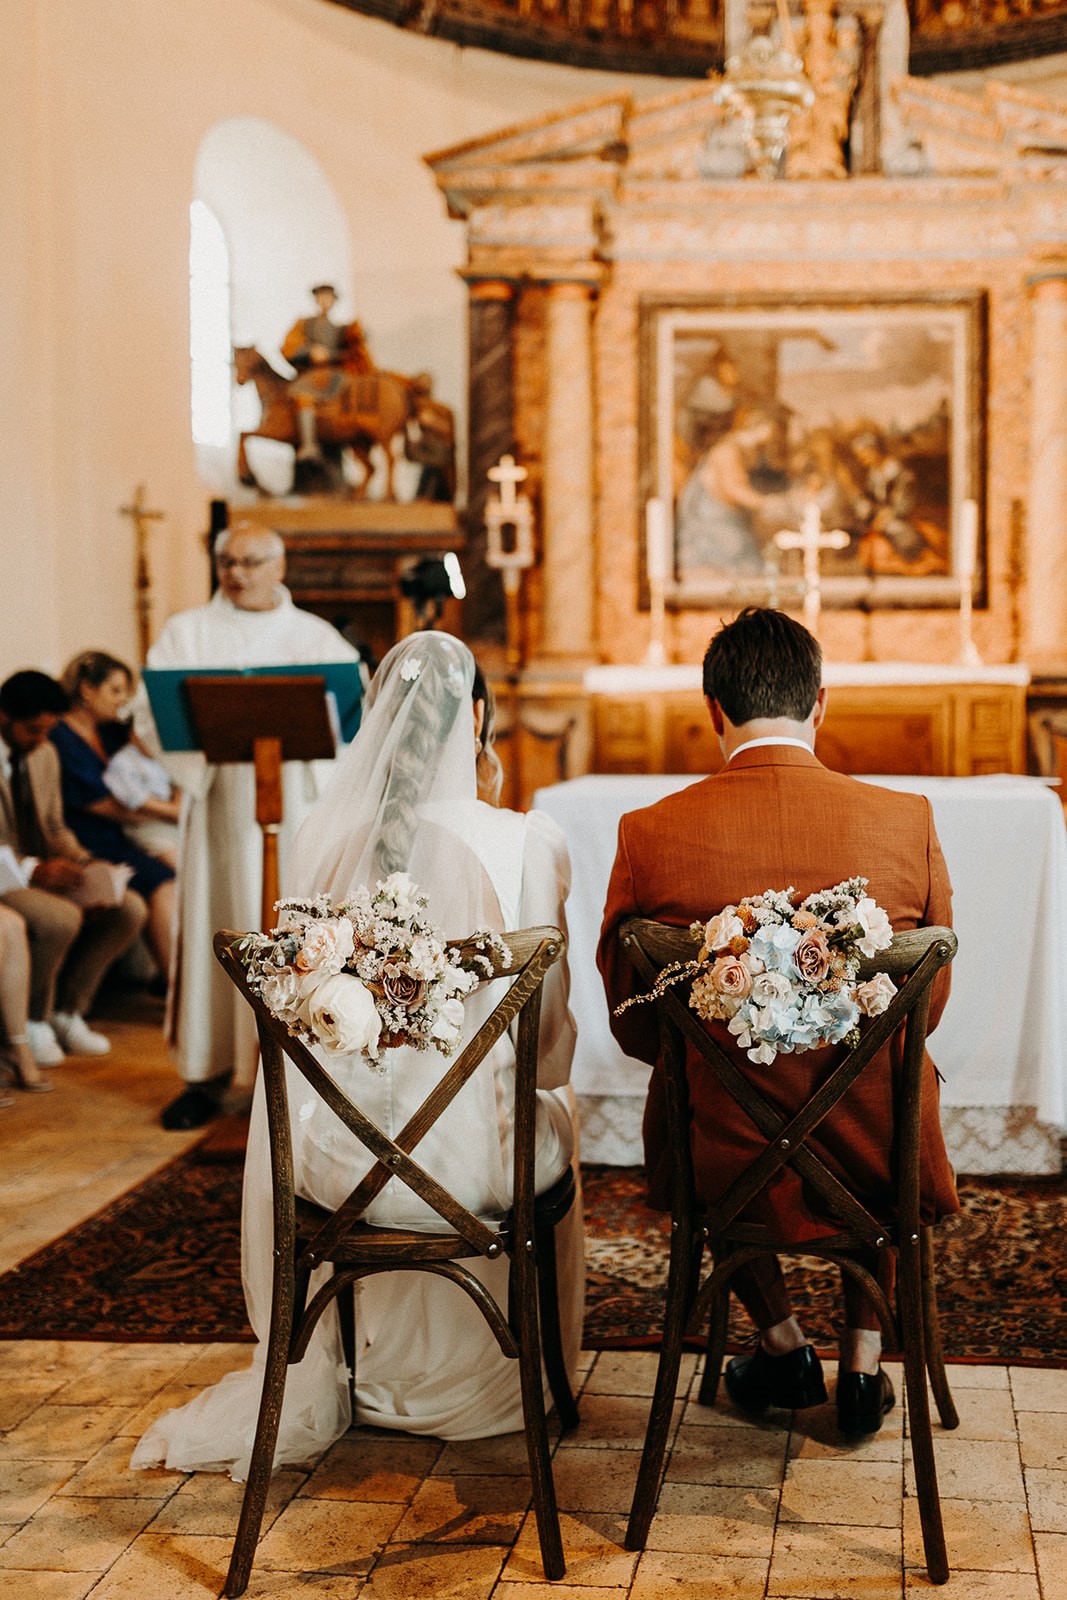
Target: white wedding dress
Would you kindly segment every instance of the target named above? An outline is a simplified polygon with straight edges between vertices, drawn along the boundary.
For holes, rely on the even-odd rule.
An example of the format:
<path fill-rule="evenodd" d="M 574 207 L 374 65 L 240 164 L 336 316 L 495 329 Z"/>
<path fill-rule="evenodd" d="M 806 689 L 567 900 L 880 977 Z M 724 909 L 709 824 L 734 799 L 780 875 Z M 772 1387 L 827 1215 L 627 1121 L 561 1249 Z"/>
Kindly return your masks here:
<path fill-rule="evenodd" d="M 412 635 L 385 658 L 369 702 L 374 709 L 297 842 L 291 879 L 305 892 L 328 892 L 336 902 L 368 877 L 368 849 L 381 861 L 383 836 L 395 834 L 395 784 L 389 774 L 375 778 L 377 757 L 393 774 L 401 761 L 394 737 L 382 752 L 382 723 L 402 721 L 413 695 L 408 679 L 398 708 L 387 685 L 405 685 L 396 668 L 417 659 L 428 692 L 435 655 L 444 654 L 451 693 L 466 706 L 433 742 L 434 771 L 427 781 L 426 729 L 399 733 L 402 748 L 419 753 L 421 792 L 402 849 L 404 867 L 429 896 L 431 917 L 451 937 L 488 925 L 501 930 L 562 921 L 570 870 L 562 833 L 549 817 L 498 810 L 475 799 L 473 734 L 469 709 L 469 651 L 445 634 Z M 482 1316 L 459 1288 L 435 1275 L 391 1272 L 362 1281 L 356 1291 L 356 1421 L 451 1439 L 488 1436 L 522 1428 L 518 1365 L 503 1356 Z M 420 1162 L 474 1211 L 499 1211 L 510 1201 L 514 1050 L 505 1035 L 415 1151 Z M 259 1404 L 265 1343 L 258 1345 L 250 1368 L 237 1372 L 157 1421 L 137 1445 L 131 1465 L 247 1474 Z M 342 1434 L 352 1419 L 336 1309 L 323 1316 L 303 1361 L 289 1370 L 275 1466 L 306 1461 Z M 577 1158 L 577 1125 L 568 1080 L 575 1037 L 565 961 L 553 967 L 544 986 L 539 1055 L 536 1184 L 543 1191 Z M 329 1207 L 340 1203 L 370 1165 L 370 1156 L 289 1066 L 288 1080 L 297 1192 Z M 360 1057 L 320 1056 L 339 1084 L 389 1133 L 398 1132 L 445 1068 L 437 1052 L 387 1051 L 379 1073 Z M 263 1342 L 269 1326 L 272 1234 L 268 1134 L 261 1085 L 254 1101 L 245 1173 L 242 1266 L 250 1321 Z M 581 1200 L 556 1231 L 562 1331 L 567 1369 L 573 1374 L 580 1346 L 584 1292 Z M 437 1229 L 442 1223 L 399 1179 L 392 1179 L 367 1210 L 369 1221 Z M 506 1300 L 507 1262 L 480 1259 L 471 1265 L 501 1304 Z M 490 984 L 467 1000 L 464 1036 L 472 1034 L 496 1000 Z M 335 830 L 339 812 L 353 813 L 354 830 Z M 362 776 L 359 801 L 352 807 L 346 785 Z M 464 668 L 459 694 L 451 680 L 458 659 Z M 358 811 L 374 808 L 370 829 Z"/>

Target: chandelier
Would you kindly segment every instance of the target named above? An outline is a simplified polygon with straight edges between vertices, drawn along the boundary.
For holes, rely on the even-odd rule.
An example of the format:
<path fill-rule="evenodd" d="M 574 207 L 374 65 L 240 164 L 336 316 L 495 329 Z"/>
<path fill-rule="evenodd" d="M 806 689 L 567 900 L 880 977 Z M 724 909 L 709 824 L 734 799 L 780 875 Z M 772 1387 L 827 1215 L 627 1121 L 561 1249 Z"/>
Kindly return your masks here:
<path fill-rule="evenodd" d="M 730 109 L 743 125 L 746 148 L 758 178 L 775 178 L 788 139 L 789 123 L 795 111 L 812 105 L 814 93 L 805 76 L 803 61 L 796 52 L 790 28 L 779 45 L 765 34 L 751 37 L 744 50 L 727 61 L 724 76 L 715 93 L 715 99 Z"/>

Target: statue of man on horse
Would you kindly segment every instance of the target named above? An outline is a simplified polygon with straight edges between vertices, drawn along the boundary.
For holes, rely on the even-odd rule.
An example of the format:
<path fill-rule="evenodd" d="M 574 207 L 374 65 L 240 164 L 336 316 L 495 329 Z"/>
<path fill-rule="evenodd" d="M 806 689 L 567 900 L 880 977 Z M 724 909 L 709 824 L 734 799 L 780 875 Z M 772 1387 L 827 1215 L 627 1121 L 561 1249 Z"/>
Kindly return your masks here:
<path fill-rule="evenodd" d="M 263 408 L 259 426 L 240 435 L 237 470 L 242 483 L 255 484 L 246 449 L 247 439 L 263 437 L 291 444 L 296 450 L 296 483 L 335 490 L 347 487 L 341 465 L 342 453 L 349 450 L 363 468 L 362 482 L 349 493 L 363 496 L 373 473 L 372 449 L 381 445 L 385 459 L 385 499 L 394 500 L 394 440 L 403 437 L 407 456 L 424 467 L 417 498 L 445 498 L 444 483 L 454 488 L 454 436 L 449 409 L 431 399 L 425 373 L 413 379 L 375 368 L 359 322 L 336 323 L 330 315 L 338 297 L 332 284 L 320 283 L 312 289 L 318 313 L 298 320 L 283 340 L 280 353 L 298 370 L 295 379 L 285 379 L 254 346 L 233 349 L 236 382 L 254 382 Z M 433 435 L 438 455 L 452 447 L 453 463 L 435 462 L 432 474 L 424 454 Z"/>
<path fill-rule="evenodd" d="M 357 321 L 342 325 L 332 320 L 330 313 L 337 300 L 336 289 L 327 282 L 312 287 L 311 293 L 318 308 L 316 315 L 299 319 L 288 332 L 281 346 L 281 353 L 297 371 L 298 375 L 291 383 L 290 392 L 296 401 L 300 438 L 297 461 L 322 461 L 322 452 L 318 438 L 316 419 L 318 408 L 339 395 L 346 372 L 363 373 L 372 369 L 361 326 Z"/>

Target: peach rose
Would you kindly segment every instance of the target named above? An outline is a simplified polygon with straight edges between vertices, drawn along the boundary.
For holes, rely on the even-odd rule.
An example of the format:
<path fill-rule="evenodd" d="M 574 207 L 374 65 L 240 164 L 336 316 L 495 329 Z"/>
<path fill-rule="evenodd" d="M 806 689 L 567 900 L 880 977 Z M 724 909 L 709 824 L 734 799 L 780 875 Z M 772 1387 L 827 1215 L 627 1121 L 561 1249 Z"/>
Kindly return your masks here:
<path fill-rule="evenodd" d="M 825 934 L 820 928 L 805 932 L 796 947 L 793 956 L 793 962 L 800 976 L 808 983 L 817 984 L 825 979 L 830 969 L 831 961 L 831 954 Z"/>
<path fill-rule="evenodd" d="M 295 959 L 296 968 L 304 972 L 314 971 L 335 974 L 341 972 L 354 950 L 354 933 L 352 924 L 346 916 L 317 920 L 308 924 L 303 933 L 302 946 Z"/>
<path fill-rule="evenodd" d="M 855 992 L 855 1000 L 862 1014 L 871 1017 L 879 1015 L 886 1010 L 897 990 L 896 986 L 885 972 L 875 973 L 872 978 L 857 985 Z"/>
<path fill-rule="evenodd" d="M 712 966 L 709 976 L 711 984 L 718 993 L 729 999 L 741 1000 L 748 996 L 751 990 L 752 979 L 747 964 L 736 957 L 723 955 L 719 957 Z"/>

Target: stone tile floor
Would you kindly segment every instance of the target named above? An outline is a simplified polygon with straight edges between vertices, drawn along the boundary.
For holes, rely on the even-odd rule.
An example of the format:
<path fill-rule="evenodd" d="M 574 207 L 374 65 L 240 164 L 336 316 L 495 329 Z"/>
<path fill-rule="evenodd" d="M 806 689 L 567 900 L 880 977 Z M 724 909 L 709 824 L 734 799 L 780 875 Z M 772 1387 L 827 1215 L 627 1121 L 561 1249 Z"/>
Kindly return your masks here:
<path fill-rule="evenodd" d="M 695 1404 L 695 1358 L 687 1358 L 665 1483 L 645 1553 L 626 1553 L 622 1542 L 654 1371 L 654 1357 L 640 1353 L 587 1355 L 582 1371 L 582 1426 L 556 1446 L 555 1473 L 569 1569 L 554 1593 L 586 1600 L 906 1600 L 931 1587 L 924 1571 L 902 1405 L 876 1436 L 847 1448 L 837 1439 L 831 1406 L 751 1423 L 722 1400 L 710 1411 Z M 220 1593 L 243 1491 L 223 1476 L 128 1471 L 131 1445 L 153 1416 L 248 1360 L 248 1347 L 12 1341 L 0 1344 L 0 1596 L 23 1600 L 197 1600 Z M 276 1477 L 248 1596 L 380 1600 L 545 1600 L 520 1436 L 453 1445 L 361 1428 L 302 1470 L 285 1470 Z M 950 1369 L 962 1425 L 936 1442 L 952 1577 L 944 1594 L 959 1600 L 1067 1600 L 1067 1371 L 961 1366 Z M 156 1031 L 135 1020 L 110 1024 L 116 1052 L 104 1062 L 71 1062 L 56 1071 L 57 1094 L 18 1098 L 0 1117 L 0 1267 L 6 1268 L 134 1183 L 197 1136 L 163 1134 L 157 1113 L 175 1089 Z"/>

